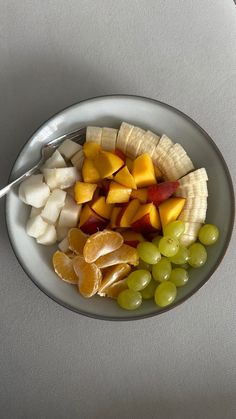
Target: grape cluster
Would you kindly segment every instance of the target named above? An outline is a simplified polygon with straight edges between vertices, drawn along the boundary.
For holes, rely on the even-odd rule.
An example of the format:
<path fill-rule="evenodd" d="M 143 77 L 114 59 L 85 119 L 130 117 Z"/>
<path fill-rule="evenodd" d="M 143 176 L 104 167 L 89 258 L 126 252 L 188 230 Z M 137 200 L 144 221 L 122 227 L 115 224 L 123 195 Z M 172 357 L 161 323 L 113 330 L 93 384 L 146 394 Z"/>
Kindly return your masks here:
<path fill-rule="evenodd" d="M 127 310 L 132 310 L 136 309 L 142 304 L 142 300 L 154 299 L 155 303 L 160 307 L 165 307 L 169 305 L 176 299 L 177 293 L 177 288 L 185 286 L 189 279 L 188 267 L 199 268 L 205 264 L 207 260 L 207 252 L 205 247 L 213 244 L 218 240 L 219 234 L 218 228 L 212 224 L 206 224 L 201 227 L 198 234 L 198 242 L 193 243 L 187 248 L 180 244 L 179 240 L 185 229 L 184 221 L 176 220 L 164 227 L 163 232 L 163 236 L 158 235 L 151 242 L 145 241 L 138 244 L 137 249 L 140 260 L 137 269 L 130 273 L 126 280 L 128 288 L 120 293 L 117 300 L 120 307 Z"/>

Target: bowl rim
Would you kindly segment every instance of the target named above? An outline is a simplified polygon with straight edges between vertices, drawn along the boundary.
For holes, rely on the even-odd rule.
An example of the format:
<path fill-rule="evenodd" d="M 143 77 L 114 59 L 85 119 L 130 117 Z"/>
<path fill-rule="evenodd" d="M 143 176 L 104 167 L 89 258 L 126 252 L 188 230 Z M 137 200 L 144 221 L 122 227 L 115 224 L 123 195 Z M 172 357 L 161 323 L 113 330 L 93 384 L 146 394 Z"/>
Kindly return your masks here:
<path fill-rule="evenodd" d="M 216 263 L 211 269 L 206 277 L 187 295 L 183 297 L 178 301 L 158 311 L 145 314 L 138 316 L 131 316 L 118 317 L 95 314 L 75 308 L 49 293 L 29 274 L 27 267 L 18 255 L 11 238 L 9 224 L 8 213 L 7 209 L 8 205 L 7 195 L 5 198 L 4 213 L 4 219 L 8 237 L 14 254 L 23 270 L 32 282 L 48 297 L 53 301 L 63 307 L 73 312 L 93 319 L 111 321 L 127 321 L 142 320 L 162 314 L 175 308 L 182 304 L 193 296 L 197 292 L 198 292 L 218 268 L 225 255 L 232 237 L 235 217 L 235 197 L 233 183 L 227 164 L 221 152 L 209 134 L 196 122 L 189 116 L 175 107 L 157 99 L 147 97 L 138 95 L 124 94 L 110 94 L 108 95 L 100 95 L 77 101 L 70 105 L 56 112 L 41 124 L 38 127 L 25 142 L 20 149 L 13 163 L 8 180 L 8 184 L 11 180 L 13 171 L 16 163 L 25 146 L 50 120 L 55 118 L 59 114 L 82 103 L 89 102 L 100 99 L 117 98 L 126 99 L 130 98 L 143 100 L 153 102 L 178 114 L 195 126 L 204 136 L 214 149 L 221 161 L 227 178 L 228 184 L 230 190 L 231 200 L 230 204 L 231 206 L 230 229 L 228 230 L 227 235 L 221 254 Z"/>

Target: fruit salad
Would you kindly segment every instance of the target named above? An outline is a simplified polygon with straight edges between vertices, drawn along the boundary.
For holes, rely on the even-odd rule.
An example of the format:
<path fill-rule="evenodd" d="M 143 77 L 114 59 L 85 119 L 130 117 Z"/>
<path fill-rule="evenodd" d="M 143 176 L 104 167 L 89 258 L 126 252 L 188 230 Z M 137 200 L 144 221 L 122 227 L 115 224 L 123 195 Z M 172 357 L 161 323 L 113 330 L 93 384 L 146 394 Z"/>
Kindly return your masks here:
<path fill-rule="evenodd" d="M 58 249 L 53 253 L 52 266 L 59 279 L 77 287 L 83 297 L 90 298 L 95 295 L 114 299 L 121 308 L 128 310 L 138 309 L 143 301 L 152 299 L 158 307 L 165 307 L 171 304 L 176 298 L 179 287 L 183 287 L 191 278 L 191 269 L 199 268 L 207 262 L 207 246 L 213 245 L 218 240 L 219 230 L 214 224 L 205 224 L 208 192 L 207 184 L 208 178 L 205 168 L 194 168 L 193 163 L 182 146 L 174 142 L 166 135 L 159 136 L 123 121 L 119 129 L 88 126 L 86 130 L 86 138 L 83 146 L 70 140 L 64 141 L 41 168 L 41 173 L 33 175 L 21 184 L 19 190 L 19 198 L 31 208 L 25 231 L 40 244 L 49 246 L 57 244 Z"/>

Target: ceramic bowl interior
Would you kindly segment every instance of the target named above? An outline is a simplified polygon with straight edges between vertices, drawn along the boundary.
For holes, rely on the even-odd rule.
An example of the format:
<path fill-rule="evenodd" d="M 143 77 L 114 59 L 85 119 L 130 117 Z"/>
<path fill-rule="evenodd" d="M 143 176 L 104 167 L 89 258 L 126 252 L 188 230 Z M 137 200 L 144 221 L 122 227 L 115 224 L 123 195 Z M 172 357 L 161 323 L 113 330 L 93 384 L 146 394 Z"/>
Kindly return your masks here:
<path fill-rule="evenodd" d="M 58 113 L 42 125 L 32 136 L 20 152 L 13 168 L 11 175 L 12 179 L 34 164 L 39 159 L 41 146 L 54 138 L 83 126 L 92 125 L 115 127 L 119 127 L 122 121 L 126 121 L 159 134 L 164 133 L 183 146 L 193 161 L 196 168 L 206 167 L 209 178 L 208 186 L 209 190 L 207 221 L 216 224 L 220 230 L 220 238 L 217 244 L 208 250 L 208 261 L 205 266 L 199 269 L 191 270 L 191 278 L 188 284 L 178 291 L 178 295 L 175 303 L 165 309 L 159 309 L 152 301 L 145 301 L 137 311 L 130 312 L 120 309 L 114 300 L 98 297 L 87 299 L 81 297 L 74 287 L 65 283 L 58 279 L 51 266 L 51 258 L 56 247 L 46 247 L 39 245 L 25 233 L 25 226 L 29 211 L 29 207 L 25 206 L 18 198 L 16 189 L 9 193 L 6 200 L 6 217 L 9 236 L 15 253 L 20 263 L 25 271 L 38 287 L 50 297 L 64 306 L 79 313 L 100 319 L 123 320 L 138 319 L 159 314 L 164 311 L 173 308 L 190 297 L 210 278 L 222 259 L 229 243 L 233 225 L 234 215 L 234 197 L 231 179 L 225 162 L 217 147 L 208 135 L 191 119 L 176 109 L 165 104 L 154 100 L 140 97 L 118 95 L 95 98 L 78 103 Z"/>

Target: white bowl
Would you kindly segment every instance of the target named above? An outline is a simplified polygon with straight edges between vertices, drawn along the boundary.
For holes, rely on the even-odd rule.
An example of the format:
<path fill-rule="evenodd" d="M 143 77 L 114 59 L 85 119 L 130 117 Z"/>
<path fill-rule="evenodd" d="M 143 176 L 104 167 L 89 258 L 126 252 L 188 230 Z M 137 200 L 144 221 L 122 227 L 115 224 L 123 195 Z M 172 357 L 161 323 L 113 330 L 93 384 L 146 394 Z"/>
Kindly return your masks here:
<path fill-rule="evenodd" d="M 123 120 L 160 134 L 164 133 L 183 146 L 193 161 L 196 168 L 205 167 L 208 173 L 209 179 L 208 185 L 209 191 L 207 222 L 216 224 L 220 230 L 220 238 L 217 244 L 208 249 L 208 261 L 202 268 L 191 270 L 190 280 L 186 286 L 178 290 L 177 299 L 172 305 L 160 310 L 152 301 L 145 301 L 137 311 L 130 312 L 120 309 L 115 301 L 107 298 L 95 297 L 88 299 L 81 297 L 74 286 L 69 285 L 59 280 L 52 268 L 51 258 L 56 247 L 46 247 L 39 245 L 25 233 L 25 224 L 30 210 L 18 199 L 17 190 L 11 191 L 8 195 L 6 201 L 6 218 L 9 236 L 15 254 L 26 273 L 43 292 L 62 305 L 78 313 L 101 319 L 118 320 L 138 319 L 159 314 L 176 306 L 194 294 L 211 276 L 221 261 L 228 246 L 233 227 L 234 215 L 234 196 L 231 178 L 226 164 L 220 152 L 208 134 L 186 115 L 171 106 L 154 100 L 141 97 L 119 95 L 96 98 L 77 103 L 56 114 L 41 126 L 32 136 L 20 152 L 12 170 L 11 180 L 34 164 L 39 158 L 42 145 L 59 136 L 83 126 L 91 125 L 119 127 Z"/>

